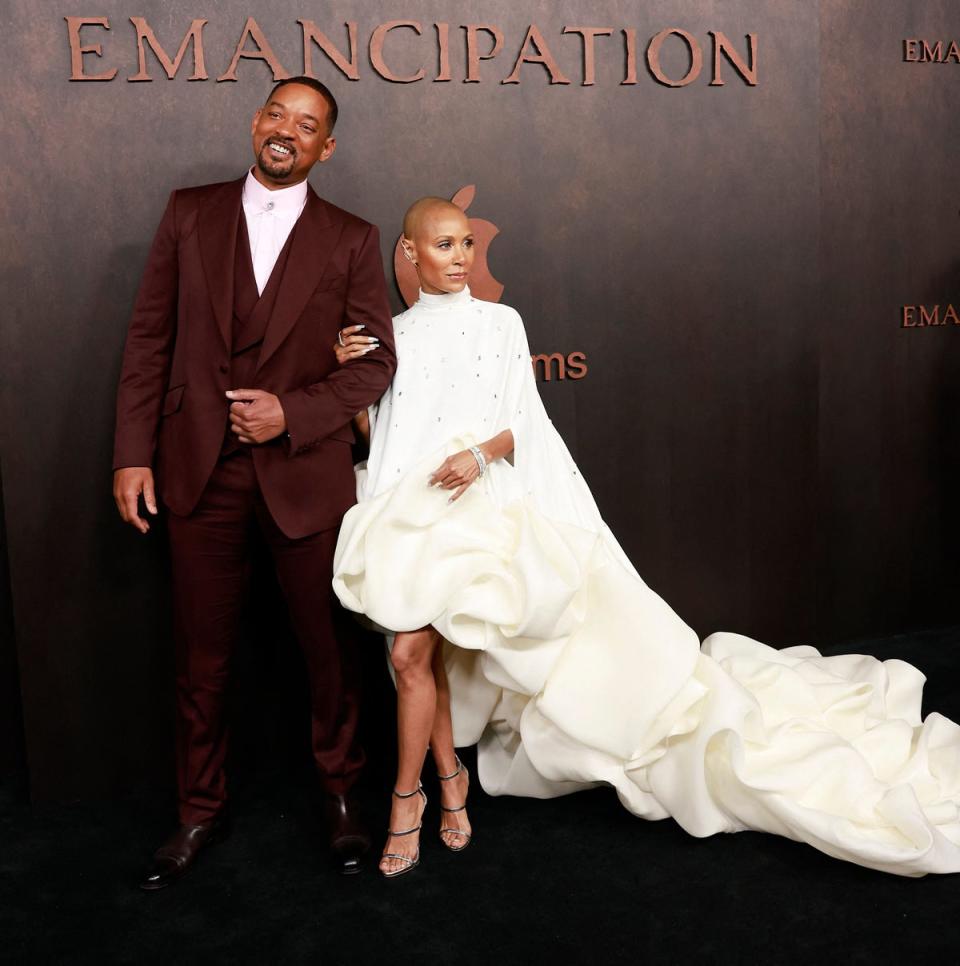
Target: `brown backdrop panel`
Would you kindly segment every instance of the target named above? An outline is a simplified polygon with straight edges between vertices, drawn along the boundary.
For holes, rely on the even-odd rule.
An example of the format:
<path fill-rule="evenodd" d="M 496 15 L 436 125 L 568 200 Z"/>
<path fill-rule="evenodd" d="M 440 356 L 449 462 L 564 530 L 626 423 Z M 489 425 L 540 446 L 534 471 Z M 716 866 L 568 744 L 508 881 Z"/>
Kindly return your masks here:
<path fill-rule="evenodd" d="M 14 775 L 18 785 L 23 775 L 25 764 L 17 653 L 13 627 L 13 617 L 5 520 L 3 508 L 2 476 L 0 476 L 0 780 L 7 781 Z"/>
<path fill-rule="evenodd" d="M 960 63 L 904 63 L 903 40 L 911 37 L 943 42 L 944 54 L 960 31 L 955 2 L 878 4 L 860 0 L 830 0 L 822 5 L 822 271 L 823 287 L 820 444 L 823 561 L 820 591 L 822 635 L 833 638 L 960 618 L 960 510 L 960 325 L 901 329 L 902 305 L 960 306 L 960 169 L 956 162 L 960 125 L 957 103 Z"/>
<path fill-rule="evenodd" d="M 338 152 L 312 179 L 321 194 L 382 226 L 386 268 L 404 207 L 417 196 L 478 186 L 470 213 L 500 227 L 489 260 L 509 302 L 524 314 L 534 352 L 586 352 L 588 377 L 543 384 L 544 399 L 595 491 L 599 504 L 641 572 L 700 633 L 732 628 L 778 643 L 809 639 L 814 631 L 817 371 L 818 11 L 794 2 L 594 3 L 591 25 L 636 28 L 640 58 L 636 85 L 623 86 L 623 37 L 597 38 L 597 84 L 581 87 L 580 39 L 560 32 L 586 16 L 572 4 L 490 2 L 482 15 L 506 35 L 504 53 L 481 66 L 483 82 L 465 85 L 460 5 L 409 1 L 389 14 L 422 21 L 424 37 L 396 34 L 389 49 L 394 70 L 435 69 L 434 21 L 450 23 L 452 82 L 391 84 L 378 77 L 361 51 L 359 82 L 349 82 L 318 52 L 314 68 L 342 99 Z M 238 82 L 217 84 L 249 14 L 255 15 L 285 67 L 296 73 L 302 65 L 298 17 L 314 17 L 342 45 L 345 20 L 357 20 L 363 46 L 380 16 L 366 4 L 281 5 L 229 0 L 209 12 L 185 2 L 99 3 L 89 12 L 110 17 L 112 29 L 83 35 L 103 46 L 103 61 L 88 57 L 88 70 L 119 67 L 110 83 L 71 83 L 64 15 L 77 12 L 11 0 L 3 24 L 19 51 L 2 64 L 15 127 L 7 141 L 8 191 L 4 199 L 8 316 L 3 338 L 3 466 L 27 737 L 35 795 L 105 794 L 141 779 L 165 776 L 170 744 L 168 602 L 160 534 L 142 539 L 119 524 L 108 491 L 113 397 L 128 311 L 152 232 L 171 188 L 239 176 L 250 161 L 248 120 L 271 83 L 263 63 L 241 62 Z M 145 16 L 172 53 L 191 19 L 204 15 L 208 81 L 188 83 L 189 60 L 175 80 L 127 83 L 137 68 L 131 15 Z M 704 74 L 686 88 L 657 85 L 643 67 L 642 52 L 655 32 L 673 25 L 689 31 L 704 48 Z M 750 88 L 725 63 L 725 86 L 710 86 L 709 30 L 724 31 L 743 52 L 748 31 L 759 35 L 759 84 Z M 540 66 L 525 66 L 520 85 L 502 85 L 531 22 L 537 23 L 573 84 L 550 86 Z M 673 76 L 686 70 L 677 41 L 663 57 Z"/>

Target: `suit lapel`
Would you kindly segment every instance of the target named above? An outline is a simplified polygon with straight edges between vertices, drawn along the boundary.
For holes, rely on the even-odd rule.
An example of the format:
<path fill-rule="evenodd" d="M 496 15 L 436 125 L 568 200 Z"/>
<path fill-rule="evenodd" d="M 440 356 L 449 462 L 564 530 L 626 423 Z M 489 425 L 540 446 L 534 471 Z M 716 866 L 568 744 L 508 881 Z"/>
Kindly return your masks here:
<path fill-rule="evenodd" d="M 315 289 L 340 236 L 340 225 L 332 220 L 327 207 L 308 185 L 307 202 L 293 230 L 291 245 L 284 272 L 264 338 L 258 364 L 258 372 L 285 339 L 301 314 L 306 303 Z"/>
<path fill-rule="evenodd" d="M 231 348 L 235 257 L 244 178 L 228 183 L 201 211 L 198 218 L 198 232 L 202 262 L 215 317 L 226 348 Z"/>

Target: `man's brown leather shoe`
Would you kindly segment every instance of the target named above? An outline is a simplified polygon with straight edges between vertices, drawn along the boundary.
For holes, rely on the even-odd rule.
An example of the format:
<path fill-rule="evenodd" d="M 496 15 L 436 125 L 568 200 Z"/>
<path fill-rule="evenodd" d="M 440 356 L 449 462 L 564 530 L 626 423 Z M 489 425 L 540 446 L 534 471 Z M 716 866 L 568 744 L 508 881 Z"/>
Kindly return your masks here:
<path fill-rule="evenodd" d="M 199 854 L 204 848 L 222 841 L 228 836 L 229 830 L 226 821 L 222 818 L 218 818 L 205 825 L 180 825 L 154 854 L 150 867 L 140 883 L 140 889 L 147 891 L 155 891 L 166 887 L 184 875 L 191 867 Z"/>
<path fill-rule="evenodd" d="M 335 795 L 327 794 L 326 814 L 331 854 L 337 870 L 345 875 L 355 874 L 361 872 L 364 855 L 369 851 L 371 844 L 370 836 L 360 817 L 358 807 L 351 795 Z"/>

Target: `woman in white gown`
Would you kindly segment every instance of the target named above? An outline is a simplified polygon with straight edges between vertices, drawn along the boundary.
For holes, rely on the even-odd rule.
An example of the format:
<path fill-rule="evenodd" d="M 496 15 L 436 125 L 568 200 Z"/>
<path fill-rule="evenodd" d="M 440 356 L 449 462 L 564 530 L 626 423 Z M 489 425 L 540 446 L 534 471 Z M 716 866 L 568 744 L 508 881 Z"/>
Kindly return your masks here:
<path fill-rule="evenodd" d="M 551 797 L 602 783 L 612 785 L 626 808 L 645 819 L 671 817 L 696 837 L 754 828 L 804 841 L 835 857 L 901 875 L 960 871 L 960 727 L 937 713 L 920 720 L 922 674 L 907 663 L 856 655 L 824 657 L 810 646 L 774 649 L 736 634 L 715 633 L 702 644 L 670 607 L 644 584 L 601 517 L 592 495 L 538 397 L 522 320 L 513 308 L 473 299 L 466 283 L 473 257 L 468 221 L 459 209 L 439 199 L 423 199 L 408 212 L 402 245 L 421 275 L 420 299 L 394 321 L 399 366 L 392 385 L 371 413 L 370 460 L 358 472 L 358 503 L 344 518 L 335 560 L 334 589 L 343 604 L 396 635 L 391 656 L 398 680 L 399 769 L 383 872 L 396 875 L 416 866 L 425 798 L 416 788 L 429 741 L 442 777 L 444 843 L 457 850 L 470 840 L 464 804 L 467 782 L 453 748 L 478 742 L 479 780 L 488 793 Z"/>

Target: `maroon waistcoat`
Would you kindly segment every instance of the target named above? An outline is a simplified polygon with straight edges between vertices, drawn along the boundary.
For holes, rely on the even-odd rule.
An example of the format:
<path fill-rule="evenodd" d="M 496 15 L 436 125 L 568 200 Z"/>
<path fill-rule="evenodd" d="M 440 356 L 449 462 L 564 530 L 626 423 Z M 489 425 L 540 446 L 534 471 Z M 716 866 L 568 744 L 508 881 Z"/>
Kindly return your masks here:
<path fill-rule="evenodd" d="M 255 380 L 262 344 L 282 280 L 296 225 L 291 231 L 278 257 L 263 293 L 258 293 L 252 262 L 245 214 L 241 211 L 238 223 L 238 234 L 235 255 L 230 384 L 233 388 L 256 388 Z M 222 451 L 224 455 L 250 444 L 240 444 L 231 430 L 228 418 Z"/>

